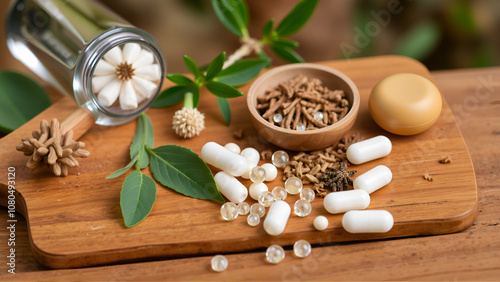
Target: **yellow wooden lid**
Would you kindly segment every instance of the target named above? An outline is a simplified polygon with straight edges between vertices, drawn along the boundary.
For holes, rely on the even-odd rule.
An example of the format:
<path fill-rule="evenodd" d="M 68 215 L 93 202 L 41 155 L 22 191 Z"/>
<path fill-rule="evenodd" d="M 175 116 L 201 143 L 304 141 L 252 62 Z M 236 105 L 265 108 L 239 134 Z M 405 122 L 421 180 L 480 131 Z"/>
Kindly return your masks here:
<path fill-rule="evenodd" d="M 434 124 L 440 114 L 442 106 L 442 101 L 440 93 L 436 86 L 426 78 L 416 74 L 408 73 L 399 73 L 387 77 L 381 80 L 372 90 L 369 100 L 369 106 L 372 117 L 379 126 L 392 133 L 400 135 L 412 135 L 420 133 L 426 130 Z"/>

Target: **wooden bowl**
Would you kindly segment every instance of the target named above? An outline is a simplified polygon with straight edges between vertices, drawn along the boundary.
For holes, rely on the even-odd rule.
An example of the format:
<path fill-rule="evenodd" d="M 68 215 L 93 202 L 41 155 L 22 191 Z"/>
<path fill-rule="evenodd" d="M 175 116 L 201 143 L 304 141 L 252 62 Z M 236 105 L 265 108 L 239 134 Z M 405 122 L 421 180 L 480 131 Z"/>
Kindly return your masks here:
<path fill-rule="evenodd" d="M 249 110 L 252 124 L 263 137 L 270 142 L 282 148 L 297 151 L 307 151 L 321 149 L 336 143 L 344 136 L 345 136 L 354 124 L 358 113 L 360 101 L 359 92 L 356 86 L 351 79 L 341 72 L 335 69 L 325 66 L 313 64 L 301 63 L 303 64 L 291 64 L 275 68 L 264 73 L 252 84 L 247 95 L 247 106 Z M 317 78 L 321 80 L 325 86 L 332 90 L 343 90 L 351 106 L 346 116 L 332 125 L 319 129 L 303 131 L 299 131 L 291 129 L 287 129 L 271 124 L 260 115 L 256 108 L 257 102 L 257 97 L 264 94 L 266 90 L 276 87 L 279 83 L 290 80 L 300 74 L 302 74 L 310 78 Z"/>

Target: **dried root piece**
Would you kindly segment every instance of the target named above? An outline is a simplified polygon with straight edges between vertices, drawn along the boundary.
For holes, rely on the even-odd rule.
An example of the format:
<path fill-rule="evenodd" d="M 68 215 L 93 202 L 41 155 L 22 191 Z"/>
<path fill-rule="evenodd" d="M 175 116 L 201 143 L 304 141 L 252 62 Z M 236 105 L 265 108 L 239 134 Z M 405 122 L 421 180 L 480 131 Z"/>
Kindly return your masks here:
<path fill-rule="evenodd" d="M 344 171 L 347 168 L 346 155 L 347 148 L 352 144 L 362 140 L 358 132 L 350 136 L 342 138 L 337 145 L 333 145 L 321 150 L 309 152 L 300 152 L 293 156 L 286 166 L 284 167 L 283 176 L 284 181 L 288 178 L 293 176 L 301 178 L 304 184 L 313 184 L 318 196 L 323 197 L 330 191 L 337 191 L 346 190 L 348 186 L 353 184 L 350 178 L 356 171 Z M 341 181 L 334 176 L 343 174 L 349 176 Z M 338 171 L 341 173 L 334 173 Z"/>
<path fill-rule="evenodd" d="M 44 165 L 48 165 L 51 171 L 57 176 L 68 176 L 68 167 L 77 167 L 79 164 L 75 157 L 85 158 L 91 155 L 89 152 L 83 149 L 85 147 L 85 143 L 72 140 L 74 134 L 71 130 L 62 135 L 62 129 L 57 119 L 53 119 L 49 125 L 46 120 L 42 120 L 40 124 L 40 131 L 32 131 L 32 137 L 22 138 L 22 142 L 15 149 L 22 152 L 26 155 L 30 157 L 26 165 L 31 170 L 35 170 Z"/>
<path fill-rule="evenodd" d="M 288 129 L 299 130 L 311 130 L 325 127 L 334 123 L 343 118 L 348 112 L 350 105 L 343 90 L 331 90 L 324 86 L 322 81 L 316 78 L 309 78 L 301 74 L 292 79 L 281 83 L 273 89 L 269 89 L 262 95 L 257 98 L 257 109 L 264 119 L 275 125 Z"/>
<path fill-rule="evenodd" d="M 434 181 L 433 180 L 433 177 L 429 174 L 428 173 L 424 173 L 423 176 L 424 179 L 430 182 Z"/>
<path fill-rule="evenodd" d="M 453 162 L 452 161 L 452 160 L 450 156 L 451 155 L 446 155 L 442 157 L 439 161 L 439 163 L 445 164 Z"/>

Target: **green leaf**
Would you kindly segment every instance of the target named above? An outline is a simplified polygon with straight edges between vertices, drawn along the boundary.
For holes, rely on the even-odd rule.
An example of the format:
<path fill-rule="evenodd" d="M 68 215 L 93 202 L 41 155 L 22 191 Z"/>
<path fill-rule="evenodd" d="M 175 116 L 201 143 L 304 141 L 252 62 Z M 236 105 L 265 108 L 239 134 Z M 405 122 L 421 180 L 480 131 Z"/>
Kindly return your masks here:
<path fill-rule="evenodd" d="M 262 50 L 258 50 L 257 53 L 259 57 L 260 58 L 269 62 L 267 64 L 266 67 L 267 68 L 271 67 L 271 58 Z"/>
<path fill-rule="evenodd" d="M 120 169 L 117 170 L 107 177 L 104 179 L 110 179 L 118 177 L 122 175 L 130 169 L 136 163 L 138 158 L 139 158 L 139 154 L 136 154 L 134 158 L 124 167 Z"/>
<path fill-rule="evenodd" d="M 179 74 L 167 74 L 166 77 L 168 79 L 174 83 L 179 85 L 184 86 L 189 85 L 194 83 L 191 79 L 183 75 Z"/>
<path fill-rule="evenodd" d="M 213 81 L 208 81 L 207 83 L 206 81 L 206 86 L 209 91 L 215 95 L 222 98 L 232 98 L 242 96 L 244 95 L 244 93 L 233 87 L 227 84 L 221 82 Z"/>
<path fill-rule="evenodd" d="M 465 0 L 457 0 L 449 3 L 449 4 L 445 12 L 450 19 L 452 23 L 452 28 L 457 29 L 456 31 L 462 35 L 472 36 L 478 33 L 478 25 L 475 18 L 473 6 L 472 2 Z"/>
<path fill-rule="evenodd" d="M 196 108 L 199 106 L 200 98 L 200 92 L 198 87 L 194 87 L 191 90 L 192 95 L 193 93 L 193 107 Z"/>
<path fill-rule="evenodd" d="M 286 61 L 293 63 L 303 63 L 304 61 L 302 57 L 300 55 L 290 48 L 286 46 L 278 44 L 271 44 L 271 46 L 270 46 L 274 53 L 275 53 L 280 57 Z"/>
<path fill-rule="evenodd" d="M 416 25 L 401 39 L 396 49 L 395 54 L 407 56 L 419 60 L 425 59 L 435 48 L 439 42 L 441 32 L 439 26 L 435 23 L 431 21 L 427 21 Z"/>
<path fill-rule="evenodd" d="M 224 200 L 218 191 L 213 177 L 211 171 L 202 159 L 194 152 L 187 148 L 176 145 L 165 145 L 154 149 L 150 149 L 151 161 L 150 167 L 154 177 L 158 181 L 162 184 L 184 195 L 200 199 L 211 199 L 220 202 L 224 202 Z"/>
<path fill-rule="evenodd" d="M 297 48 L 299 45 L 300 44 L 296 41 L 285 38 L 275 38 L 273 39 L 271 44 L 285 46 L 291 48 Z"/>
<path fill-rule="evenodd" d="M 232 65 L 221 71 L 214 79 L 214 81 L 225 83 L 231 86 L 239 86 L 247 83 L 258 75 L 262 69 L 263 69 L 269 64 L 269 60 L 259 59 L 245 59 L 236 62 Z"/>
<path fill-rule="evenodd" d="M 275 31 L 281 36 L 287 36 L 292 34 L 298 31 L 309 19 L 312 15 L 316 7 L 318 0 L 303 0 L 298 3 L 286 17 L 281 21 Z"/>
<path fill-rule="evenodd" d="M 217 97 L 218 105 L 221 112 L 225 120 L 227 125 L 229 125 L 231 120 L 231 111 L 229 102 L 227 99 L 219 97 Z"/>
<path fill-rule="evenodd" d="M 272 31 L 272 30 L 274 23 L 274 19 L 272 19 L 265 23 L 262 29 L 262 37 L 265 38 L 269 37 Z"/>
<path fill-rule="evenodd" d="M 191 73 L 197 78 L 201 77 L 201 73 L 197 65 L 189 56 L 185 55 L 184 56 L 184 60 L 185 64 Z"/>
<path fill-rule="evenodd" d="M 146 147 L 154 147 L 154 133 L 152 124 L 150 119 L 145 113 L 141 113 L 138 118 L 137 123 L 136 132 L 133 139 L 132 143 L 130 147 L 130 156 L 132 160 L 138 154 L 137 165 L 141 170 L 149 165 L 149 157 L 147 152 Z"/>
<path fill-rule="evenodd" d="M 125 225 L 128 227 L 134 226 L 141 222 L 144 218 L 148 216 L 151 211 L 156 200 L 156 185 L 153 179 L 138 170 L 134 170 L 128 175 L 123 184 L 120 196 L 120 204 Z"/>
<path fill-rule="evenodd" d="M 217 17 L 224 26 L 231 32 L 235 34 L 240 37 L 244 37 L 248 36 L 248 30 L 247 32 L 248 22 L 248 9 L 245 2 L 242 0 L 212 0 L 212 6 Z"/>
<path fill-rule="evenodd" d="M 45 90 L 32 79 L 20 73 L 9 71 L 0 71 L 0 130 L 7 133 L 16 129 L 31 119 L 51 105 L 51 101 Z"/>
<path fill-rule="evenodd" d="M 177 104 L 183 100 L 185 92 L 186 93 L 192 91 L 192 87 L 191 85 L 189 86 L 174 86 L 162 91 L 155 101 L 154 101 L 150 107 L 154 108 L 158 108 L 167 107 Z"/>
<path fill-rule="evenodd" d="M 205 77 L 205 78 L 207 81 L 212 79 L 221 72 L 225 59 L 225 52 L 222 52 L 208 65 L 207 70 Z"/>

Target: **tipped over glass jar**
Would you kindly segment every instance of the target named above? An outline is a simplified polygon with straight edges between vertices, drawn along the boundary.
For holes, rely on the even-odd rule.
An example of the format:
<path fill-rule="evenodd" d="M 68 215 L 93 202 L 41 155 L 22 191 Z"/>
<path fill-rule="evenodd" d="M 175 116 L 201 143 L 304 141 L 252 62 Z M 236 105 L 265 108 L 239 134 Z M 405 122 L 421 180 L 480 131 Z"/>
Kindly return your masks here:
<path fill-rule="evenodd" d="M 10 3 L 6 25 L 7 46 L 14 57 L 23 63 L 31 70 L 61 92 L 74 98 L 78 105 L 87 109 L 94 115 L 97 124 L 106 125 L 117 125 L 132 120 L 143 111 L 154 101 L 160 90 L 166 71 L 165 56 L 157 40 L 148 33 L 132 25 L 96 1 L 90 0 L 15 0 Z"/>

